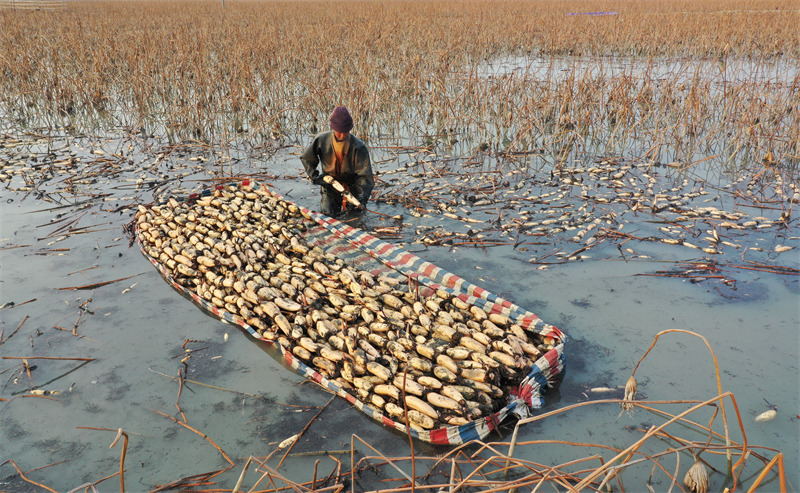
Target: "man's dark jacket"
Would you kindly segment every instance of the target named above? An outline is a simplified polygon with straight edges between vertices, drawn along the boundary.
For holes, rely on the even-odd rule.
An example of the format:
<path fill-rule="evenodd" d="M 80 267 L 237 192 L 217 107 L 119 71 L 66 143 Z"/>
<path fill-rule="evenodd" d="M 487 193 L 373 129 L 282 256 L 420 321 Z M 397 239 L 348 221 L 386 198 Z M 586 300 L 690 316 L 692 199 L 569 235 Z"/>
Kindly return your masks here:
<path fill-rule="evenodd" d="M 341 183 L 347 185 L 354 196 L 361 204 L 366 205 L 374 185 L 374 181 L 369 152 L 365 144 L 351 133 L 349 137 L 349 148 L 341 167 L 341 176 L 336 176 L 334 165 L 335 160 L 332 142 L 334 137 L 333 130 L 317 135 L 312 144 L 307 147 L 301 156 L 301 160 L 309 177 L 313 183 L 324 187 L 328 186 L 321 180 L 324 175 L 331 175 Z"/>

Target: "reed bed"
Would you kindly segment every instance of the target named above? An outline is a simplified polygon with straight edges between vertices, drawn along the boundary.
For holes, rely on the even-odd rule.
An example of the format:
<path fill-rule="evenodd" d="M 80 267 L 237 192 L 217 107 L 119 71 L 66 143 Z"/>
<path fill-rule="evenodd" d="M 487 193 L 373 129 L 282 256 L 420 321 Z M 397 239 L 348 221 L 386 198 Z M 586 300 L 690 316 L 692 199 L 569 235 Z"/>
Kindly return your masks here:
<path fill-rule="evenodd" d="M 604 154 L 646 152 L 658 160 L 692 160 L 699 156 L 725 156 L 733 163 L 772 151 L 779 161 L 796 162 L 800 132 L 797 117 L 800 81 L 795 62 L 799 54 L 796 4 L 789 1 L 715 1 L 698 8 L 694 2 L 623 1 L 614 3 L 516 0 L 489 4 L 478 2 L 225 2 L 157 2 L 71 3 L 64 12 L 0 11 L 0 90 L 0 114 L 6 127 L 63 126 L 82 132 L 119 126 L 176 140 L 194 138 L 209 142 L 297 140 L 327 128 L 327 114 L 337 104 L 346 104 L 356 116 L 356 133 L 368 139 L 389 138 L 404 143 L 437 144 L 464 153 L 480 148 L 499 153 L 548 151 L 563 162 L 581 150 Z M 611 10 L 617 15 L 594 16 L 569 14 Z"/>

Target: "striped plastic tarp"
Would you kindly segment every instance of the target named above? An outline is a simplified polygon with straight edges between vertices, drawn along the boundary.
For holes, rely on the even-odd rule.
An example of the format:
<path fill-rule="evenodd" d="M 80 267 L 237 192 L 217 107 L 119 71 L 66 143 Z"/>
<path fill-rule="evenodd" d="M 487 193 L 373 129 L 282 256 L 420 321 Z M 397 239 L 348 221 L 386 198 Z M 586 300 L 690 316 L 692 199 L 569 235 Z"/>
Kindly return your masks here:
<path fill-rule="evenodd" d="M 456 445 L 487 436 L 507 417 L 513 414 L 520 418 L 528 417 L 530 409 L 537 409 L 543 406 L 542 392 L 544 388 L 555 383 L 564 369 L 565 360 L 563 352 L 566 336 L 558 329 L 541 321 L 537 316 L 469 282 L 393 245 L 334 219 L 298 206 L 305 217 L 314 222 L 304 236 L 310 246 L 319 246 L 329 253 L 340 257 L 364 270 L 407 280 L 427 294 L 443 289 L 467 303 L 479 306 L 488 313 L 502 314 L 515 321 L 524 328 L 554 339 L 554 348 L 540 357 L 504 407 L 492 415 L 458 426 L 451 426 L 428 431 L 409 430 L 412 436 L 425 442 Z M 276 344 L 287 364 L 300 374 L 331 390 L 373 419 L 402 433 L 408 433 L 404 423 L 395 421 L 376 408 L 357 399 L 338 385 L 305 364 L 280 345 Z M 148 254 L 139 239 L 141 251 L 172 287 L 189 297 L 199 306 L 223 320 L 240 326 L 256 339 L 268 342 L 251 326 L 238 316 L 218 307 L 176 282 L 169 270 Z M 256 188 L 286 202 L 282 196 L 255 182 L 244 180 L 237 185 L 246 189 Z M 213 194 L 214 189 L 206 189 L 202 193 L 190 195 L 186 200 L 192 200 Z M 215 189 L 222 189 L 224 185 L 218 185 Z"/>

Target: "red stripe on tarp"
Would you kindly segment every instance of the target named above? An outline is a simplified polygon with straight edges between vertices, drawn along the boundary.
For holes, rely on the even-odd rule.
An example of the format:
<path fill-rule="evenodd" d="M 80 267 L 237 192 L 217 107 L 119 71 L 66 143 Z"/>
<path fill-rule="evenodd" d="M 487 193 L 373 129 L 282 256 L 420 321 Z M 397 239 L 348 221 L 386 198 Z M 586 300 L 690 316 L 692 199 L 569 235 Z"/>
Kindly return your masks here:
<path fill-rule="evenodd" d="M 394 421 L 382 414 L 381 413 L 381 418 L 382 424 L 386 425 L 387 426 L 394 427 L 397 425 Z"/>
<path fill-rule="evenodd" d="M 391 249 L 391 245 L 387 244 L 383 244 L 376 250 L 372 250 L 379 254 L 383 254 L 387 252 L 387 251 Z"/>
<path fill-rule="evenodd" d="M 248 179 L 244 179 L 241 184 L 246 187 L 250 185 L 250 180 Z"/>
<path fill-rule="evenodd" d="M 213 187 L 217 190 L 222 190 L 224 189 L 224 185 L 220 184 Z"/>
<path fill-rule="evenodd" d="M 529 385 L 524 385 L 519 391 L 519 397 L 525 401 L 528 406 L 532 406 L 532 394 L 533 388 Z"/>
<path fill-rule="evenodd" d="M 415 256 L 414 255 L 409 253 L 404 253 L 400 258 L 399 262 L 407 264 L 407 265 L 411 263 L 411 262 Z"/>
<path fill-rule="evenodd" d="M 496 303 L 493 303 L 489 313 L 500 314 L 502 314 L 503 308 L 505 308 L 501 305 Z"/>
<path fill-rule="evenodd" d="M 497 419 L 496 414 L 491 414 L 485 418 L 485 423 L 490 432 L 499 427 L 499 423 Z"/>
<path fill-rule="evenodd" d="M 428 287 L 424 287 L 424 288 L 425 289 L 421 288 L 420 293 L 420 295 L 426 297 L 430 297 L 434 295 L 436 291 Z"/>
<path fill-rule="evenodd" d="M 438 428 L 429 432 L 430 438 L 430 442 L 436 444 L 448 444 L 450 443 L 447 431 L 447 428 Z"/>

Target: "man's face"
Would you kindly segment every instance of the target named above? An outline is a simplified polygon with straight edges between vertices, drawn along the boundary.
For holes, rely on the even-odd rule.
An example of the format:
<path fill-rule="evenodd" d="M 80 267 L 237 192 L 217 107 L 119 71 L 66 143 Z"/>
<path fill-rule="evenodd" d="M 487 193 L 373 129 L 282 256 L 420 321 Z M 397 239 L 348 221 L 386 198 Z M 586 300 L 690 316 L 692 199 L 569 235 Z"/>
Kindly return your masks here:
<path fill-rule="evenodd" d="M 342 132 L 334 131 L 334 135 L 337 141 L 341 142 L 345 140 L 349 137 L 350 132 Z"/>

